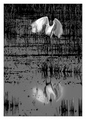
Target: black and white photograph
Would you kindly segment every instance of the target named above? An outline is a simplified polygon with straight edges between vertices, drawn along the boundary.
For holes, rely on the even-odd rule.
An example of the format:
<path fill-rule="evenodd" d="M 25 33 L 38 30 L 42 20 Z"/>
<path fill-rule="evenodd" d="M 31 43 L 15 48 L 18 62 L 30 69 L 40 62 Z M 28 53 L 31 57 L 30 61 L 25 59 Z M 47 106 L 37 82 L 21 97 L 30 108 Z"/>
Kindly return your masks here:
<path fill-rule="evenodd" d="M 55 117 L 62 116 L 83 116 L 82 103 L 83 100 L 82 95 L 83 82 L 82 79 L 82 12 L 83 4 L 55 4 L 40 4 L 42 3 L 36 4 L 25 4 L 21 3 L 19 4 L 3 4 L 4 18 L 4 93 L 4 98 L 3 102 L 4 110 L 3 116 L 29 116 L 27 117 L 34 116 L 51 116 Z"/>

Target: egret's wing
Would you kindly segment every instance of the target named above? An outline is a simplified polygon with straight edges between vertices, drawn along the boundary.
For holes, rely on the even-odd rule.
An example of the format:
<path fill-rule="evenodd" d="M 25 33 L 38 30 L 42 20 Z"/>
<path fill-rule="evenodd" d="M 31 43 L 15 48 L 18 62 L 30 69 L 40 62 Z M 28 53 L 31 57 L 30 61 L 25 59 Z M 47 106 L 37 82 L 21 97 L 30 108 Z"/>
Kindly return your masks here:
<path fill-rule="evenodd" d="M 38 101 L 42 103 L 48 104 L 48 100 L 45 96 L 43 92 L 39 87 L 37 91 L 35 87 L 33 90 L 33 92 L 34 98 Z"/>
<path fill-rule="evenodd" d="M 53 34 L 56 34 L 54 35 L 58 36 L 59 39 L 62 34 L 63 34 L 63 30 L 61 22 L 57 19 L 55 17 L 54 21 L 54 25 Z"/>
<path fill-rule="evenodd" d="M 43 17 L 37 20 L 33 23 L 31 24 L 32 28 L 32 32 L 37 33 L 35 32 L 40 32 L 42 29 L 44 24 L 47 24 L 48 20 L 48 18 L 47 17 Z"/>

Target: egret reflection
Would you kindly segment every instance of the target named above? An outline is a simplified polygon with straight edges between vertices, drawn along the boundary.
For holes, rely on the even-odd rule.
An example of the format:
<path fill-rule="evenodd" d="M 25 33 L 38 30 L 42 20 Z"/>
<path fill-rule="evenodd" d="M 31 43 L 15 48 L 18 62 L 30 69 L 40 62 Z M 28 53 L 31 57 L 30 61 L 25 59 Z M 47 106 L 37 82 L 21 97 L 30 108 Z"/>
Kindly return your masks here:
<path fill-rule="evenodd" d="M 56 93 L 55 91 L 50 85 L 48 86 L 47 86 L 45 91 L 44 91 L 40 88 L 38 88 L 34 87 L 32 91 L 32 97 L 37 101 L 44 104 L 49 104 L 50 102 L 51 93 L 53 95 L 54 99 L 56 102 L 62 99 L 65 94 L 64 88 L 60 85 L 59 86 L 59 91 L 58 88 Z"/>

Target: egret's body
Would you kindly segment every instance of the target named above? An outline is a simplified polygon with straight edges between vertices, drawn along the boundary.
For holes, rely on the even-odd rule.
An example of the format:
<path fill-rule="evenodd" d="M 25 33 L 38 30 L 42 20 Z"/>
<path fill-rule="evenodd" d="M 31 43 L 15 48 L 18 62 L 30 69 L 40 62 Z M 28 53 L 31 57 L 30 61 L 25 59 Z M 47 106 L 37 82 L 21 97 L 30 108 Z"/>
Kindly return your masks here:
<path fill-rule="evenodd" d="M 61 38 L 60 37 L 63 33 L 62 25 L 59 20 L 55 18 L 53 21 L 53 25 L 51 26 L 49 25 L 49 21 L 47 16 L 46 16 L 44 17 L 43 17 L 37 20 L 31 24 L 32 28 L 32 32 L 34 33 L 38 32 L 38 33 L 42 31 L 44 24 L 46 26 L 45 29 L 45 33 L 46 35 L 50 35 L 52 37 L 53 34 L 59 37 L 57 38 Z"/>

